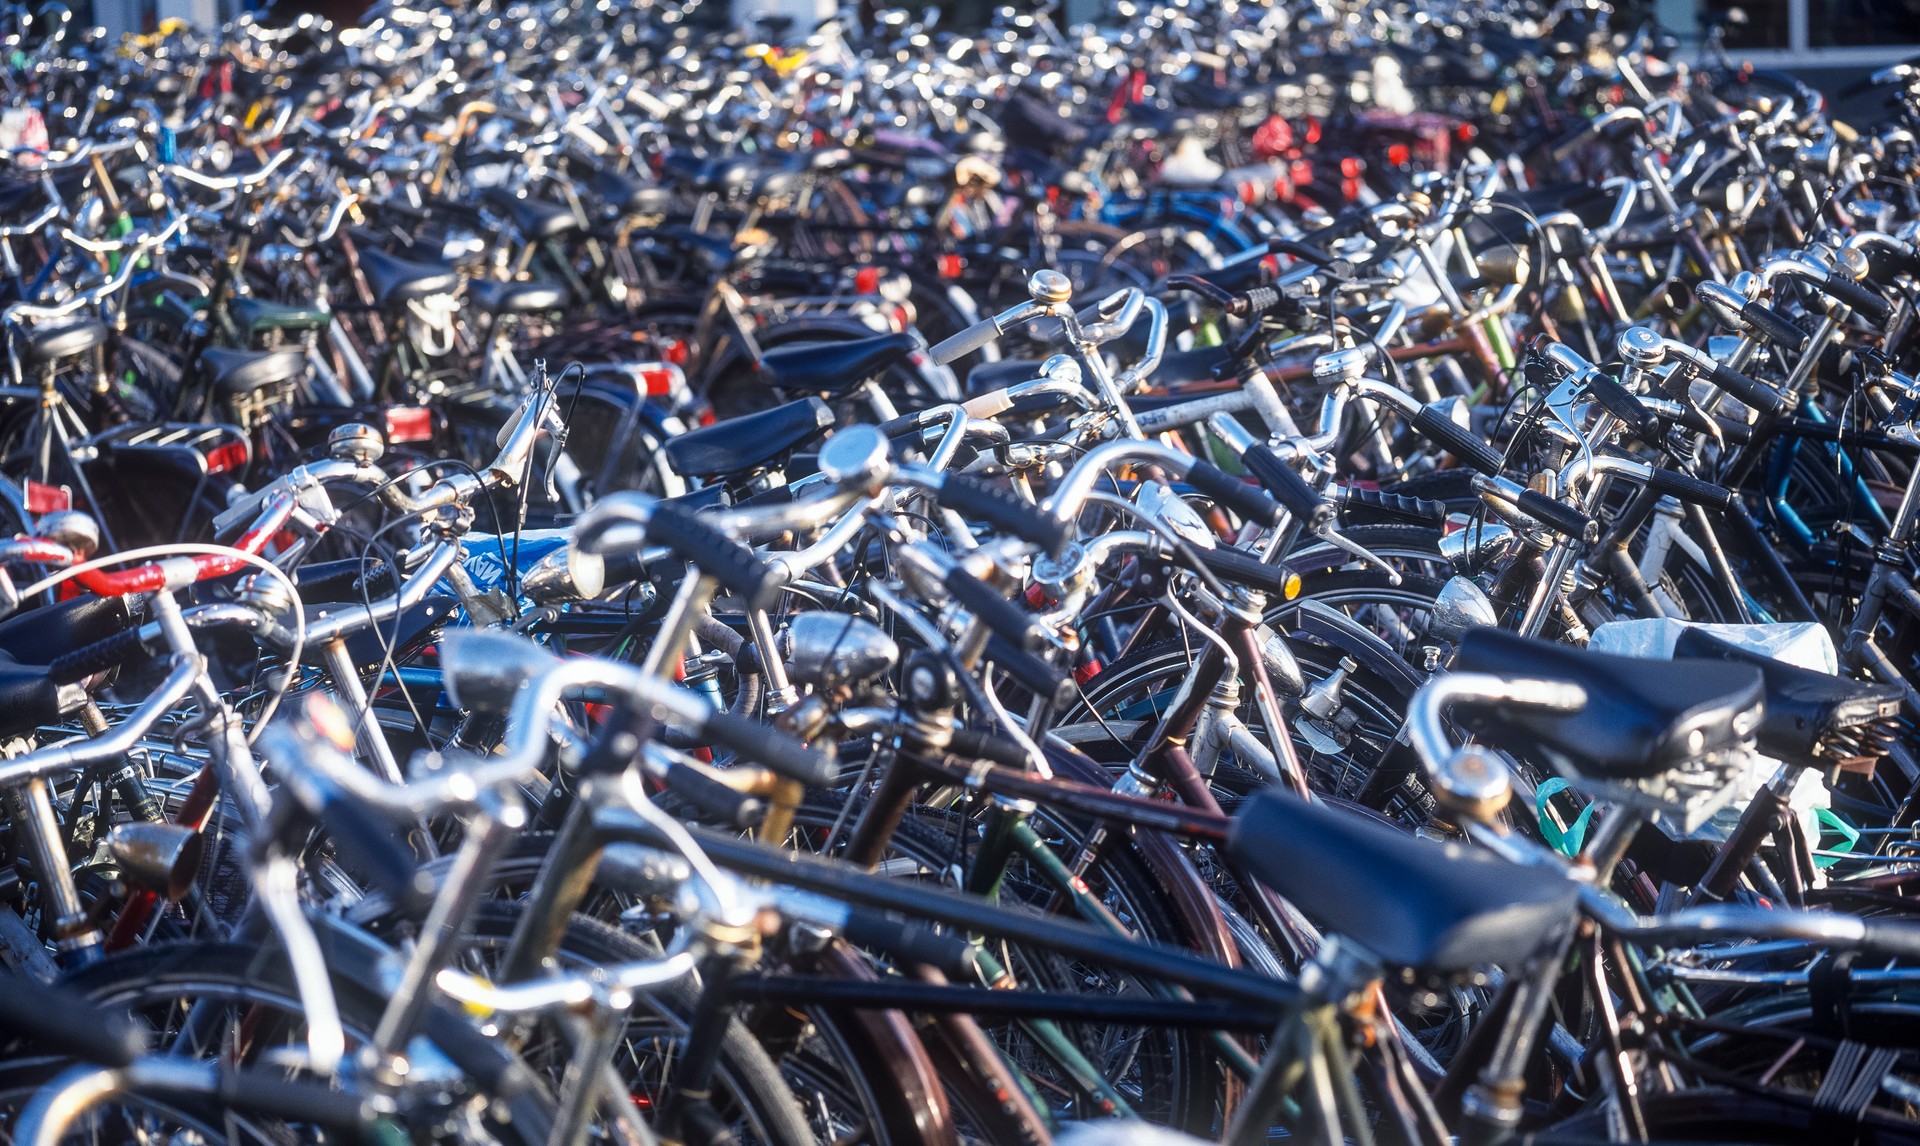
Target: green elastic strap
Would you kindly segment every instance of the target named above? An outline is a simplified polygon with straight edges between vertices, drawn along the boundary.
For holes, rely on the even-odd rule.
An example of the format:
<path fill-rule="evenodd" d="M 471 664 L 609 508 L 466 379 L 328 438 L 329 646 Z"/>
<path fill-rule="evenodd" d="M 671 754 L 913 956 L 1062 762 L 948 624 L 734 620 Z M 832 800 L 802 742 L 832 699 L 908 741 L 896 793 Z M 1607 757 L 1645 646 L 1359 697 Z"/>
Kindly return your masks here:
<path fill-rule="evenodd" d="M 1590 804 L 1583 809 L 1567 831 L 1563 833 L 1550 815 L 1549 802 L 1551 797 L 1571 788 L 1569 782 L 1562 778 L 1555 777 L 1542 782 L 1536 789 L 1536 803 L 1539 809 L 1538 820 L 1540 831 L 1551 847 L 1569 857 L 1577 856 L 1583 845 L 1594 811 L 1594 805 Z"/>
<path fill-rule="evenodd" d="M 1815 813 L 1816 823 L 1822 837 L 1819 844 L 1820 850 L 1847 853 L 1852 852 L 1860 837 L 1860 832 L 1828 808 L 1816 808 Z M 1840 861 L 1840 856 L 1815 856 L 1814 861 L 1816 867 L 1823 868 L 1831 867 Z M 1828 842 L 1827 837 L 1831 834 L 1839 837 L 1838 842 Z"/>

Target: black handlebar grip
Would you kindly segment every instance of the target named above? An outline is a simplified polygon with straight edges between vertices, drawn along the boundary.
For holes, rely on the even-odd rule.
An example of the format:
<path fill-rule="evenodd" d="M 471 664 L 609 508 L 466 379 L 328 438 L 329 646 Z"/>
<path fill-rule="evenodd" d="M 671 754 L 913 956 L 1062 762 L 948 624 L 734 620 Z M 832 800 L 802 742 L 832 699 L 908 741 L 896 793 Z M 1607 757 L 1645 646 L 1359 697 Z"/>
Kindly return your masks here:
<path fill-rule="evenodd" d="M 1027 770 L 1031 764 L 1025 749 L 1016 742 L 1005 737 L 968 728 L 954 729 L 946 748 L 947 753 L 957 757 L 984 760 L 1017 770 Z"/>
<path fill-rule="evenodd" d="M 1658 426 L 1631 391 L 1604 373 L 1593 371 L 1588 376 L 1586 382 L 1588 393 L 1600 406 L 1624 423 L 1634 436 L 1657 446 L 1660 440 Z"/>
<path fill-rule="evenodd" d="M 1281 518 L 1280 506 L 1265 493 L 1207 462 L 1201 461 L 1192 464 L 1185 476 L 1188 485 L 1219 504 L 1231 509 L 1240 516 L 1269 527 L 1277 526 Z"/>
<path fill-rule="evenodd" d="M 1788 405 L 1786 397 L 1776 388 L 1718 362 L 1710 376 L 1712 382 L 1741 402 L 1766 416 L 1777 416 L 1785 411 Z"/>
<path fill-rule="evenodd" d="M 1437 528 L 1444 525 L 1449 510 L 1445 502 L 1379 490 L 1347 486 L 1341 498 L 1341 509 L 1343 514 L 1355 509 L 1367 510 L 1378 516 Z"/>
<path fill-rule="evenodd" d="M 418 861 L 394 824 L 359 800 L 337 790 L 326 793 L 317 815 L 340 860 L 350 869 L 379 888 L 406 916 L 423 912 L 431 904 L 432 891 L 416 878 L 419 873 Z"/>
<path fill-rule="evenodd" d="M 935 363 L 943 365 L 948 364 L 991 343 L 1001 335 L 996 319 L 989 317 L 951 336 L 932 347 L 930 353 Z"/>
<path fill-rule="evenodd" d="M 1206 567 L 1221 579 L 1284 598 L 1290 574 L 1284 567 L 1268 565 L 1236 548 L 1202 548 L 1195 546 L 1195 550 Z"/>
<path fill-rule="evenodd" d="M 1265 444 L 1254 444 L 1243 453 L 1242 460 L 1247 469 L 1277 502 L 1289 512 L 1295 521 L 1312 529 L 1331 519 L 1333 509 L 1311 485 Z"/>
<path fill-rule="evenodd" d="M 1785 316 L 1763 303 L 1749 302 L 1742 307 L 1740 312 L 1743 318 L 1760 334 L 1788 353 L 1798 353 L 1803 350 L 1811 336 Z"/>
<path fill-rule="evenodd" d="M 1865 932 L 1861 942 L 1862 947 L 1881 954 L 1912 959 L 1920 957 L 1920 924 L 1871 918 L 1862 920 Z"/>
<path fill-rule="evenodd" d="M 1590 542 L 1599 537 L 1599 523 L 1579 510 L 1528 488 L 1517 497 L 1516 503 L 1522 511 L 1559 533 L 1575 539 Z"/>
<path fill-rule="evenodd" d="M 822 787 L 832 783 L 837 773 L 837 764 L 830 754 L 808 746 L 797 739 L 762 722 L 717 709 L 704 720 L 699 730 L 701 735 L 713 744 L 728 749 L 740 758 L 752 761 L 811 787 Z"/>
<path fill-rule="evenodd" d="M 146 654 L 139 628 L 135 627 L 54 658 L 47 668 L 48 678 L 56 684 L 73 683 Z"/>
<path fill-rule="evenodd" d="M 0 1031 L 30 1039 L 37 1050 L 72 1056 L 102 1067 L 125 1067 L 146 1050 L 142 1030 L 123 1012 L 103 1008 L 75 991 L 5 975 L 0 977 Z"/>
<path fill-rule="evenodd" d="M 1415 430 L 1467 467 L 1489 475 L 1497 475 L 1502 467 L 1503 457 L 1492 445 L 1480 439 L 1456 423 L 1438 406 L 1426 405 L 1416 412 L 1411 421 Z"/>
<path fill-rule="evenodd" d="M 1068 526 L 1007 489 L 967 475 L 949 475 L 943 482 L 937 497 L 941 504 L 960 513 L 989 523 L 997 530 L 1016 536 L 1050 553 L 1057 553 L 1065 547 L 1069 539 Z"/>
<path fill-rule="evenodd" d="M 1672 495 L 1682 501 L 1694 503 L 1706 508 L 1723 509 L 1731 505 L 1735 496 L 1732 490 L 1715 485 L 1682 472 L 1666 469 L 1656 469 L 1651 472 L 1648 485 L 1659 493 Z"/>
<path fill-rule="evenodd" d="M 363 1129 L 373 1121 L 373 1114 L 355 1089 L 336 1091 L 321 1083 L 288 1078 L 277 1072 L 251 1069 L 223 1069 L 218 1084 L 219 1100 L 236 1109 L 350 1133 Z"/>
<path fill-rule="evenodd" d="M 975 964 L 976 948 L 963 937 L 938 931 L 924 923 L 904 919 L 867 908 L 855 906 L 850 908 L 842 932 L 847 941 L 856 946 L 881 952 L 896 960 L 922 964 L 937 968 L 950 979 L 963 982 L 978 980 Z"/>
<path fill-rule="evenodd" d="M 1891 315 L 1892 305 L 1877 293 L 1841 274 L 1835 273 L 1828 275 L 1818 284 L 1823 291 L 1875 322 L 1883 322 Z"/>
<path fill-rule="evenodd" d="M 957 602 L 990 630 L 1018 648 L 1034 648 L 1046 642 L 1046 633 L 1034 617 L 997 590 L 969 574 L 963 569 L 955 567 L 944 578 L 943 584 Z"/>
<path fill-rule="evenodd" d="M 706 819 L 730 827 L 743 829 L 752 827 L 765 817 L 767 806 L 760 798 L 731 788 L 698 769 L 675 765 L 667 770 L 664 780 L 667 788 L 697 809 Z"/>
<path fill-rule="evenodd" d="M 1057 709 L 1072 703 L 1078 687 L 1070 675 L 1036 654 L 1019 648 L 998 635 L 989 636 L 985 656 L 1024 687 Z"/>
<path fill-rule="evenodd" d="M 647 539 L 672 549 L 680 556 L 717 580 L 751 609 L 764 610 L 774 605 L 780 597 L 781 581 L 775 570 L 744 545 L 685 509 L 665 502 L 655 504 L 647 525 Z"/>

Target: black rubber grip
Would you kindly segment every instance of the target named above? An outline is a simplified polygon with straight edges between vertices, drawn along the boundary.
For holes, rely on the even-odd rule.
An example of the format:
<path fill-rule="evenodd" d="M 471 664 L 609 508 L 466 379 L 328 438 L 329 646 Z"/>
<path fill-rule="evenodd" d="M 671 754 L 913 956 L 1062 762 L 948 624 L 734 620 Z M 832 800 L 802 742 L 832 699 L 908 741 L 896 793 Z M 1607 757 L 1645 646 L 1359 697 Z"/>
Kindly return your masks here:
<path fill-rule="evenodd" d="M 668 769 L 664 778 L 666 787 L 699 811 L 706 820 L 729 827 L 743 829 L 752 827 L 765 817 L 768 805 L 756 796 L 734 790 L 698 769 L 673 765 Z"/>
<path fill-rule="evenodd" d="M 1077 688 L 1071 676 L 1036 654 L 1016 647 L 998 635 L 989 637 L 985 653 L 986 658 L 1024 687 L 1056 708 L 1064 707 L 1073 701 Z"/>
<path fill-rule="evenodd" d="M 811 787 L 830 785 L 837 773 L 837 763 L 829 753 L 810 747 L 793 737 L 759 721 L 716 710 L 701 724 L 700 734 L 714 745 L 728 749 L 738 757 L 758 764 Z"/>
<path fill-rule="evenodd" d="M 141 640 L 139 627 L 134 627 L 99 641 L 56 657 L 48 666 L 47 675 L 56 685 L 72 683 L 146 655 L 147 651 Z"/>
<path fill-rule="evenodd" d="M 1579 540 L 1590 541 L 1597 539 L 1599 532 L 1599 523 L 1577 509 L 1528 488 L 1517 497 L 1516 503 L 1522 511 L 1559 533 Z"/>
<path fill-rule="evenodd" d="M 1255 589 L 1268 594 L 1284 597 L 1290 573 L 1284 567 L 1269 565 L 1235 547 L 1201 548 L 1196 545 L 1195 550 L 1209 570 L 1222 580 Z"/>
<path fill-rule="evenodd" d="M 923 964 L 937 968 L 951 980 L 962 982 L 977 981 L 976 948 L 963 937 L 939 931 L 922 922 L 908 920 L 869 908 L 852 905 L 842 932 L 847 941 L 859 947 L 883 953 L 896 961 Z"/>
<path fill-rule="evenodd" d="M 1014 535 L 1050 553 L 1063 550 L 1069 539 L 1068 527 L 1017 495 L 1010 489 L 965 475 L 949 475 L 943 482 L 937 497 L 941 504 L 963 515 L 987 522 L 999 531 Z"/>
<path fill-rule="evenodd" d="M 1864 919 L 1865 934 L 1861 942 L 1863 948 L 1886 955 L 1908 958 L 1920 958 L 1920 924 L 1878 919 Z"/>
<path fill-rule="evenodd" d="M 1885 321 L 1892 313 L 1892 306 L 1887 300 L 1868 288 L 1840 274 L 1828 274 L 1818 285 L 1826 293 L 1875 322 Z"/>
<path fill-rule="evenodd" d="M 1333 507 L 1285 461 L 1264 444 L 1254 444 L 1243 453 L 1242 461 L 1246 468 L 1278 503 L 1290 513 L 1295 521 L 1311 529 L 1321 525 L 1332 518 Z"/>
<path fill-rule="evenodd" d="M 103 1008 L 74 991 L 0 974 L 0 1031 L 32 1041 L 31 1050 L 75 1057 L 99 1066 L 124 1067 L 145 1051 L 144 1033 L 124 1012 Z"/>
<path fill-rule="evenodd" d="M 277 1071 L 223 1068 L 218 1083 L 218 1097 L 227 1107 L 351 1133 L 372 1124 L 372 1113 L 356 1090 L 337 1091 L 322 1083 L 288 1078 Z"/>
<path fill-rule="evenodd" d="M 991 631 L 1018 648 L 1028 649 L 1040 646 L 1046 641 L 1046 633 L 1034 616 L 1016 604 L 1004 594 L 969 574 L 963 569 L 957 567 L 949 571 L 943 583 L 955 600 Z"/>
<path fill-rule="evenodd" d="M 647 526 L 647 540 L 667 547 L 717 580 L 751 609 L 764 610 L 774 605 L 780 597 L 781 582 L 775 570 L 748 548 L 681 507 L 661 502 L 655 505 Z"/>
<path fill-rule="evenodd" d="M 1655 469 L 1651 474 L 1648 485 L 1659 493 L 1671 495 L 1682 501 L 1694 503 L 1706 508 L 1723 509 L 1731 505 L 1735 496 L 1731 490 L 1678 471 L 1666 469 Z"/>
<path fill-rule="evenodd" d="M 416 878 L 419 863 L 396 826 L 360 801 L 338 790 L 327 793 L 317 815 L 340 860 L 348 869 L 378 887 L 405 915 L 417 915 L 429 906 L 433 895 Z"/>
<path fill-rule="evenodd" d="M 1010 768 L 1025 771 L 1032 765 L 1023 746 L 1005 737 L 972 729 L 960 728 L 953 731 L 945 750 L 956 757 L 984 760 Z"/>
<path fill-rule="evenodd" d="M 1763 303 L 1749 302 L 1742 307 L 1740 313 L 1756 332 L 1789 353 L 1797 353 L 1803 350 L 1811 336 L 1785 316 Z"/>
<path fill-rule="evenodd" d="M 1764 415 L 1776 416 L 1787 410 L 1787 399 L 1776 388 L 1722 364 L 1717 364 L 1709 377 L 1713 383 L 1738 400 Z"/>
<path fill-rule="evenodd" d="M 1596 370 L 1589 373 L 1586 382 L 1588 393 L 1600 406 L 1620 420 L 1634 436 L 1655 445 L 1659 443 L 1658 426 L 1632 392 L 1609 376 Z"/>
<path fill-rule="evenodd" d="M 1187 484 L 1215 502 L 1232 510 L 1241 517 L 1269 527 L 1278 525 L 1281 519 L 1281 507 L 1265 493 L 1207 462 L 1194 462 L 1185 477 Z"/>
<path fill-rule="evenodd" d="M 1443 526 L 1449 510 L 1445 502 L 1379 490 L 1347 486 L 1341 496 L 1341 511 L 1344 518 L 1356 510 L 1364 511 L 1361 516 L 1384 518 L 1435 527 Z"/>
<path fill-rule="evenodd" d="M 1489 475 L 1498 475 L 1502 466 L 1502 455 L 1489 444 L 1456 423 L 1440 407 L 1429 405 L 1421 408 L 1411 419 L 1415 430 L 1467 467 Z"/>

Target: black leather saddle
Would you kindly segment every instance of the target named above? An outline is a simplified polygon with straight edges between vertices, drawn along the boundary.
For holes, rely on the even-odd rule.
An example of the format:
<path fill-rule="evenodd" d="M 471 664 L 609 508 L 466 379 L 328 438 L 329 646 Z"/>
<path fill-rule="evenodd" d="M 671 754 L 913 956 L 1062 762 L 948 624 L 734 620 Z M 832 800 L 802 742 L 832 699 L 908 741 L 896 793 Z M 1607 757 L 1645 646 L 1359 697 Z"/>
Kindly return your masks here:
<path fill-rule="evenodd" d="M 568 298 L 566 290 L 560 285 L 547 282 L 503 282 L 475 278 L 469 282 L 467 296 L 481 311 L 492 314 L 514 313 L 521 314 L 560 310 L 565 308 Z"/>
<path fill-rule="evenodd" d="M 1690 628 L 1683 632 L 1675 646 L 1675 657 L 1703 658 L 1752 665 L 1760 670 L 1765 688 L 1765 712 L 1757 734 L 1759 749 L 1773 758 L 1801 764 L 1815 764 L 1816 748 L 1846 738 L 1848 733 L 1865 726 L 1897 719 L 1905 692 L 1899 685 L 1854 681 L 1797 666 L 1742 648 L 1699 628 Z"/>
<path fill-rule="evenodd" d="M 598 170 L 593 176 L 592 188 L 604 203 L 622 215 L 661 215 L 666 213 L 671 205 L 672 189 L 643 182 L 625 174 Z"/>
<path fill-rule="evenodd" d="M 1227 845 L 1229 854 L 1251 874 L 1331 932 L 1356 942 L 1389 965 L 1446 973 L 1486 964 L 1515 965 L 1547 948 L 1573 924 L 1578 908 L 1579 890 L 1565 873 L 1551 868 L 1522 866 L 1462 845 L 1425 841 L 1349 811 L 1340 811 L 1271 789 L 1252 796 L 1234 817 Z"/>
<path fill-rule="evenodd" d="M 125 599 L 120 597 L 104 598 L 89 595 L 17 614 L 0 623 L 0 655 L 22 665 L 46 665 L 65 653 L 99 642 L 124 630 L 130 621 Z"/>
<path fill-rule="evenodd" d="M 680 475 L 705 477 L 734 475 L 765 468 L 834 425 L 833 413 L 820 398 L 811 397 L 767 410 L 732 418 L 668 440 L 662 448 L 669 465 Z"/>
<path fill-rule="evenodd" d="M 306 361 L 302 352 L 287 350 L 262 351 L 210 348 L 202 352 L 200 362 L 203 374 L 214 389 L 228 396 L 243 395 L 298 379 L 306 370 Z"/>
<path fill-rule="evenodd" d="M 16 333 L 16 343 L 22 363 L 28 366 L 45 365 L 86 354 L 104 345 L 110 336 L 107 326 L 96 318 L 82 318 L 77 320 L 45 325 L 36 325 Z"/>
<path fill-rule="evenodd" d="M 401 259 L 374 248 L 363 248 L 359 254 L 360 267 L 379 305 L 390 308 L 436 295 L 451 293 L 458 284 L 458 276 L 455 270 L 442 264 L 419 262 Z"/>
<path fill-rule="evenodd" d="M 1666 661 L 1610 655 L 1523 637 L 1490 627 L 1473 629 L 1463 638 L 1453 667 L 1458 671 L 1486 673 L 1511 679 L 1564 681 L 1580 685 L 1588 694 L 1585 708 L 1573 714 L 1518 709 L 1475 712 L 1476 730 L 1493 741 L 1521 753 L 1543 748 L 1582 775 L 1600 779 L 1648 779 L 1705 754 L 1732 747 L 1752 735 L 1760 720 L 1765 688 L 1758 668 L 1724 661 Z"/>
<path fill-rule="evenodd" d="M 765 351 L 759 362 L 760 376 L 776 389 L 789 393 L 843 394 L 912 354 L 921 346 L 918 336 L 908 333 L 894 333 L 847 341 L 806 341 L 779 346 Z"/>
<path fill-rule="evenodd" d="M 531 198 L 515 196 L 501 188 L 492 188 L 486 194 L 486 199 L 493 206 L 505 212 L 521 235 L 532 241 L 539 241 L 553 238 L 578 228 L 579 221 L 570 207 Z"/>

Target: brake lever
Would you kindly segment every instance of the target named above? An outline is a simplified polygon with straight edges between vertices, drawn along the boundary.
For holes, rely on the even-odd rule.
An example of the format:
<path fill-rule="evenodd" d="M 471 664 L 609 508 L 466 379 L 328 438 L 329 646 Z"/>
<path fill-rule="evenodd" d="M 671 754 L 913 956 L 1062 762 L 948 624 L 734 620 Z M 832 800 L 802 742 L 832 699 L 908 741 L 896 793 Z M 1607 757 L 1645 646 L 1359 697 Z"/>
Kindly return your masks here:
<path fill-rule="evenodd" d="M 1376 566 L 1387 575 L 1390 585 L 1398 587 L 1402 582 L 1402 574 L 1382 558 L 1340 534 L 1330 522 L 1309 531 L 1313 535 L 1360 560 L 1364 563 Z"/>

